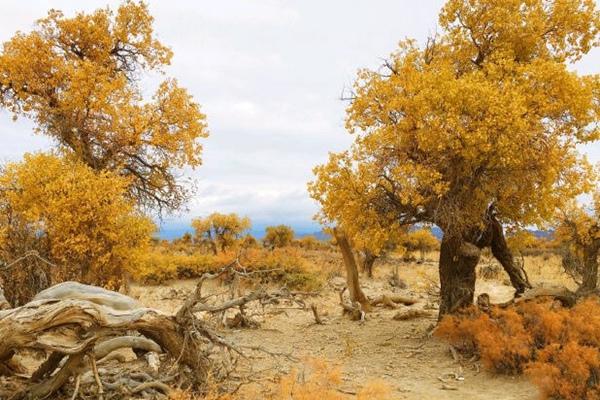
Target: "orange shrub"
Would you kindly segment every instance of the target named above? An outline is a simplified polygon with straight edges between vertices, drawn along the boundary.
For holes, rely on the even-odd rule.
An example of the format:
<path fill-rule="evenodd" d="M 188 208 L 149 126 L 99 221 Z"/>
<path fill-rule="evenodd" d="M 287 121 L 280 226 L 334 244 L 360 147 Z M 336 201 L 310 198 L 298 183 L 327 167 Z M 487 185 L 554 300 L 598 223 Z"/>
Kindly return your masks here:
<path fill-rule="evenodd" d="M 589 298 L 568 309 L 553 301 L 537 302 L 526 302 L 506 309 L 496 308 L 492 309 L 489 315 L 473 308 L 460 315 L 445 317 L 440 323 L 436 331 L 436 335 L 447 340 L 463 352 L 479 354 L 485 366 L 497 372 L 506 373 L 524 373 L 538 385 L 544 398 L 564 400 L 600 399 L 600 313 L 600 304 L 598 298 Z"/>
<path fill-rule="evenodd" d="M 232 395 L 222 394 L 216 389 L 204 397 L 198 397 L 189 392 L 178 390 L 173 391 L 170 396 L 170 400 L 239 400 L 251 398 L 255 399 L 278 400 L 342 400 L 347 398 L 338 389 L 341 383 L 341 371 L 339 367 L 332 366 L 329 362 L 316 358 L 310 358 L 305 361 L 300 370 L 293 370 L 289 373 L 280 377 L 277 381 L 269 385 L 260 393 L 250 389 L 251 395 L 245 392 Z M 387 400 L 392 398 L 389 386 L 382 380 L 367 381 L 364 386 L 357 392 L 356 400 Z"/>

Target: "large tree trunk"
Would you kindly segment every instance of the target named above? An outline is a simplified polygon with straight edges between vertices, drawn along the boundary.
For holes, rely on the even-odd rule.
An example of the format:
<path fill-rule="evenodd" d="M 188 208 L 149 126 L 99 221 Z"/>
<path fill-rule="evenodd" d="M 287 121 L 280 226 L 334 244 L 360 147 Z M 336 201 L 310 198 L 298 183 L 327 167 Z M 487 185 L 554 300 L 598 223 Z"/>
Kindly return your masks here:
<path fill-rule="evenodd" d="M 352 249 L 346 236 L 343 232 L 336 228 L 334 228 L 334 235 L 343 257 L 343 259 L 346 271 L 346 279 L 351 301 L 360 303 L 363 309 L 370 307 L 369 301 L 363 293 L 359 283 L 359 277 L 357 265 Z"/>
<path fill-rule="evenodd" d="M 440 319 L 446 314 L 455 312 L 459 309 L 473 304 L 475 287 L 476 276 L 475 269 L 480 257 L 480 248 L 457 237 L 448 237 L 444 235 L 441 244 L 439 264 L 439 269 L 441 288 L 441 296 L 439 314 Z"/>
<path fill-rule="evenodd" d="M 509 276 L 512 286 L 516 289 L 515 296 L 519 296 L 527 289 L 533 288 L 528 280 L 524 270 L 515 263 L 514 258 L 507 244 L 504 234 L 502 226 L 493 215 L 490 218 L 492 231 L 490 247 L 493 255 L 500 263 Z"/>
<path fill-rule="evenodd" d="M 363 257 L 361 261 L 361 265 L 363 273 L 366 273 L 369 278 L 373 278 L 373 269 L 374 263 L 378 257 L 370 251 L 365 249 Z"/>
<path fill-rule="evenodd" d="M 595 240 L 590 244 L 588 244 L 583 247 L 583 261 L 582 282 L 578 289 L 578 293 L 583 294 L 589 293 L 597 289 L 598 277 L 598 254 L 600 250 L 600 240 Z"/>

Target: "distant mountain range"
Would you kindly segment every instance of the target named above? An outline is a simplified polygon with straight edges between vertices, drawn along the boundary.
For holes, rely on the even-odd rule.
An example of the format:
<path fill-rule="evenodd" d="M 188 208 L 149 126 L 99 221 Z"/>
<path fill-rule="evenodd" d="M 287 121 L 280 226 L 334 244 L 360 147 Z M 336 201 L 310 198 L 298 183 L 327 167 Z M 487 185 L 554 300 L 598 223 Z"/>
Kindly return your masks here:
<path fill-rule="evenodd" d="M 190 226 L 174 226 L 169 228 L 165 227 L 161 228 L 159 232 L 159 238 L 164 239 L 171 240 L 181 236 L 187 232 L 194 233 Z M 320 240 L 324 241 L 328 240 L 332 237 L 321 230 L 312 232 L 301 231 L 296 229 L 296 237 L 300 238 L 308 236 L 313 236 Z M 529 229 L 528 231 L 534 234 L 538 238 L 552 238 L 553 234 L 553 230 L 541 230 Z M 442 240 L 443 233 L 440 228 L 434 226 L 431 230 L 432 234 L 439 240 Z M 253 236 L 259 239 L 264 236 L 264 229 L 258 228 L 250 231 Z"/>

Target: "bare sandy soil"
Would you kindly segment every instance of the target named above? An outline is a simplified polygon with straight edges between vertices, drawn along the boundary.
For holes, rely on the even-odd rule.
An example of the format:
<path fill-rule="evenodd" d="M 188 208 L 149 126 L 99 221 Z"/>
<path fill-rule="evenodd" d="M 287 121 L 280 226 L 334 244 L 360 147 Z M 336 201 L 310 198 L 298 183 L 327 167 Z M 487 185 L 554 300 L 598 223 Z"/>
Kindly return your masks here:
<path fill-rule="evenodd" d="M 342 368 L 342 384 L 339 391 L 348 394 L 348 398 L 368 381 L 381 378 L 393 389 L 393 399 L 506 399 L 537 399 L 537 389 L 523 377 L 496 376 L 484 371 L 476 360 L 455 360 L 446 344 L 428 334 L 436 320 L 437 308 L 436 297 L 432 290 L 436 286 L 437 274 L 435 262 L 430 262 L 422 265 L 403 266 L 398 274 L 408 284 L 407 289 L 392 289 L 387 279 L 391 270 L 389 265 L 379 266 L 374 279 L 362 278 L 362 285 L 368 296 L 394 292 L 418 298 L 420 302 L 410 307 L 428 310 L 431 316 L 404 321 L 393 320 L 396 313 L 409 307 L 401 306 L 397 309 L 376 308 L 363 323 L 352 321 L 342 314 L 339 304 L 338 289 L 344 283 L 341 277 L 332 278 L 319 295 L 305 299 L 307 304 L 315 303 L 326 321 L 324 325 L 316 325 L 310 310 L 294 309 L 292 304 L 282 304 L 276 309 L 270 309 L 263 315 L 261 310 L 253 310 L 260 314 L 254 317 L 261 325 L 256 329 L 223 330 L 223 334 L 238 344 L 263 347 L 275 352 L 291 353 L 301 361 L 296 361 L 266 356 L 254 361 L 257 368 L 266 370 L 271 375 L 301 368 L 306 357 L 317 357 L 326 359 Z M 173 313 L 188 292 L 194 288 L 195 281 L 179 281 L 167 286 L 133 287 L 132 294 L 147 305 Z M 512 289 L 503 282 L 502 277 L 496 281 L 479 280 L 477 291 L 489 293 L 494 303 L 512 298 Z M 216 293 L 226 291 L 224 287 L 214 286 L 208 289 Z"/>

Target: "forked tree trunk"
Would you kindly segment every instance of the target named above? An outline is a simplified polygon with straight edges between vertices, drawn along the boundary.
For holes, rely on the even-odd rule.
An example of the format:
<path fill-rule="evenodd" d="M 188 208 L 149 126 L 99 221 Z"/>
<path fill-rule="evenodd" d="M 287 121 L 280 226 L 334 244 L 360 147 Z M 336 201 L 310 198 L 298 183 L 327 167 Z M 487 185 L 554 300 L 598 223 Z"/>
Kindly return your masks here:
<path fill-rule="evenodd" d="M 346 236 L 343 232 L 336 228 L 334 228 L 334 235 L 343 257 L 344 264 L 346 271 L 346 279 L 351 301 L 360 303 L 363 309 L 370 307 L 369 301 L 363 293 L 359 283 L 359 277 L 357 265 L 352 249 Z"/>
<path fill-rule="evenodd" d="M 441 243 L 439 265 L 439 269 L 441 288 L 441 294 L 439 314 L 440 319 L 446 314 L 455 312 L 459 309 L 473 304 L 475 287 L 476 275 L 475 269 L 480 257 L 480 249 L 476 246 L 461 239 L 456 237 L 448 237 L 445 234 Z"/>
<path fill-rule="evenodd" d="M 578 289 L 578 293 L 583 294 L 589 293 L 597 289 L 598 279 L 598 255 L 600 251 L 600 240 L 593 240 L 591 244 L 588 244 L 583 247 L 583 261 L 582 282 Z"/>
<path fill-rule="evenodd" d="M 361 264 L 363 273 L 366 273 L 369 278 L 373 278 L 373 269 L 374 263 L 378 257 L 370 251 L 365 249 Z"/>
<path fill-rule="evenodd" d="M 523 269 L 518 266 L 515 262 L 512 253 L 508 247 L 504 234 L 502 226 L 493 215 L 491 218 L 491 231 L 492 231 L 490 247 L 493 255 L 500 263 L 509 276 L 512 286 L 516 289 L 515 296 L 522 294 L 527 289 L 533 288 L 528 280 Z"/>

